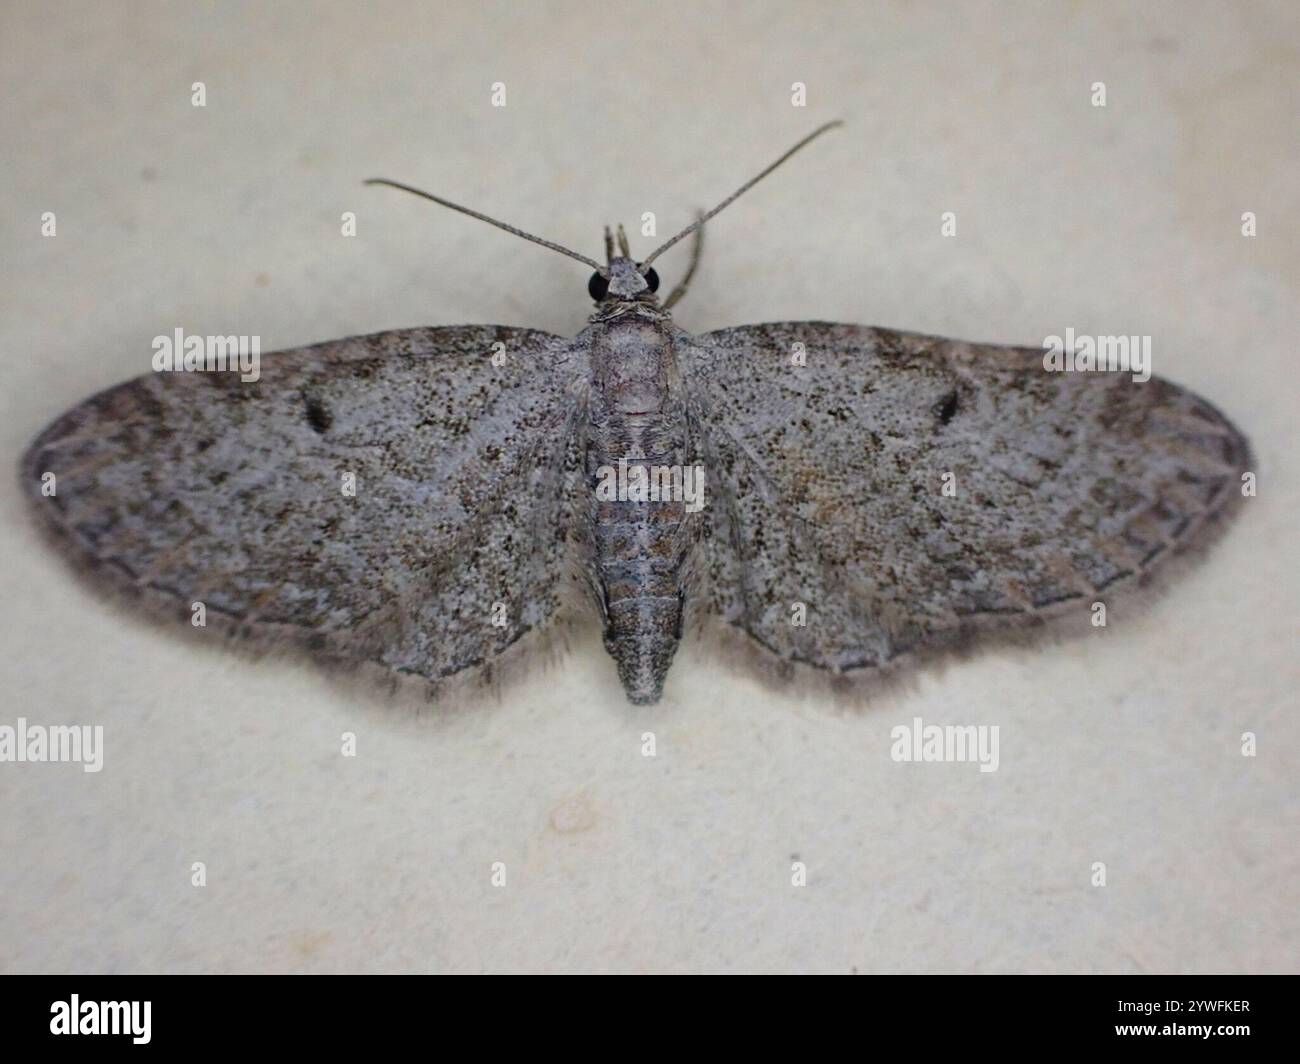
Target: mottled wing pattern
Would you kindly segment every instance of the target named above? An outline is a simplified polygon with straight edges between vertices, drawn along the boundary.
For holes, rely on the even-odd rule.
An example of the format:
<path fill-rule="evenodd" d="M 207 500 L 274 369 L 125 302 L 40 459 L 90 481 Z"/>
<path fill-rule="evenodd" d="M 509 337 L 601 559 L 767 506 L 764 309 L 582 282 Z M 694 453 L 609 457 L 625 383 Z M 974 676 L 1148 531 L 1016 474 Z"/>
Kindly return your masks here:
<path fill-rule="evenodd" d="M 961 642 L 987 623 L 1015 625 L 1154 569 L 1240 499 L 1240 475 L 1250 461 L 1247 441 L 1215 408 L 1187 391 L 1155 378 L 1139 384 L 1127 373 L 1049 373 L 1042 366 L 1043 351 L 975 344 L 859 326 L 809 322 L 756 325 L 679 338 L 682 370 L 703 445 L 710 488 L 702 565 L 708 607 L 780 657 L 838 672 L 877 667 L 912 651 Z M 806 625 L 797 624 L 799 603 L 806 609 Z"/>
<path fill-rule="evenodd" d="M 152 373 L 105 391 L 69 411 L 42 432 L 22 459 L 22 476 L 34 508 L 82 564 L 119 588 L 189 618 L 193 601 L 251 635 L 285 634 L 335 658 L 375 662 L 391 671 L 438 679 L 484 663 L 553 614 L 580 473 L 573 437 L 588 368 L 585 344 L 536 331 L 494 326 L 459 326 L 386 332 L 266 355 L 258 382 L 242 382 L 236 373 Z M 55 474 L 53 497 L 40 493 L 44 473 Z"/>

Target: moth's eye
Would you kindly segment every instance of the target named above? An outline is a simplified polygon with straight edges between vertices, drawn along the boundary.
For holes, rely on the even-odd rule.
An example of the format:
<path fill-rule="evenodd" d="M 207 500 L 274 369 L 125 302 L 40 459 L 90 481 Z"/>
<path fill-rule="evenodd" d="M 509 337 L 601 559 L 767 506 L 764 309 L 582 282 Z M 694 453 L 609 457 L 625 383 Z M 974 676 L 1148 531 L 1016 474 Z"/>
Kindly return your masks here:
<path fill-rule="evenodd" d="M 594 272 L 588 282 L 588 290 L 590 295 L 593 300 L 598 302 L 604 298 L 608 292 L 609 280 L 598 272 Z"/>
<path fill-rule="evenodd" d="M 652 293 L 657 291 L 660 283 L 659 276 L 652 266 L 646 272 L 644 276 L 649 289 Z"/>

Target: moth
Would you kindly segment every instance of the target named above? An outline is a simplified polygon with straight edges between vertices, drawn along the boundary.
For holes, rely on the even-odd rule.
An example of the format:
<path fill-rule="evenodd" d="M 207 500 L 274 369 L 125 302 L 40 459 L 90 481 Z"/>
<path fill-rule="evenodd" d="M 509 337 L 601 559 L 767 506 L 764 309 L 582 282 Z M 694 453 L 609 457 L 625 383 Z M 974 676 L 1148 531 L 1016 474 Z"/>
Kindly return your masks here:
<path fill-rule="evenodd" d="M 149 373 L 94 396 L 61 416 L 35 439 L 21 461 L 21 479 L 38 517 L 79 565 L 156 610 L 192 620 L 197 606 L 255 642 L 288 639 L 328 659 L 424 679 L 435 692 L 454 675 L 491 675 L 526 635 L 543 633 L 571 610 L 594 611 L 629 701 L 655 704 L 684 632 L 712 628 L 732 634 L 787 674 L 805 667 L 837 677 L 872 674 L 1043 621 L 1149 576 L 1175 554 L 1203 540 L 1235 507 L 1251 454 L 1244 435 L 1208 402 L 1171 383 L 1119 373 L 1048 372 L 1042 350 L 987 345 L 852 324 L 783 321 L 688 335 L 669 314 L 696 270 L 705 222 L 835 122 L 811 133 L 735 193 L 640 261 L 605 228 L 605 264 L 428 193 L 377 178 L 591 265 L 592 316 L 575 338 L 498 325 L 443 326 L 383 332 L 269 354 L 255 383 L 231 373 Z M 682 283 L 661 303 L 653 261 L 692 232 L 696 251 Z"/>

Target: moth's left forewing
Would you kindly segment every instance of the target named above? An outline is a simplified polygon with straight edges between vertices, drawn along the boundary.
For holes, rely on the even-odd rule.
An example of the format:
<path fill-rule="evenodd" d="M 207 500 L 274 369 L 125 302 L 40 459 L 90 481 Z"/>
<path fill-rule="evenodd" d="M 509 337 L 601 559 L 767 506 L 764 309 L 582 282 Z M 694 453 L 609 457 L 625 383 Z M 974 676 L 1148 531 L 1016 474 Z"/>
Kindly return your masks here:
<path fill-rule="evenodd" d="M 1162 380 L 1135 381 L 1129 373 L 1049 372 L 1041 351 L 967 343 L 867 327 L 813 322 L 740 327 L 681 340 L 683 375 L 717 488 L 706 546 L 711 608 L 781 658 L 839 672 L 879 667 L 910 653 L 967 639 L 974 633 L 1034 620 L 1159 569 L 1167 558 L 1202 541 L 1241 500 L 1241 477 L 1250 468 L 1250 449 L 1240 430 L 1200 397 Z"/>
<path fill-rule="evenodd" d="M 558 610 L 581 471 L 573 437 L 584 400 L 575 390 L 586 377 L 587 341 L 503 326 L 453 326 L 388 332 L 267 354 L 256 382 L 217 372 L 150 373 L 98 394 L 63 414 L 38 435 L 22 459 L 20 477 L 37 518 L 79 569 L 158 616 L 248 635 L 261 645 L 288 641 L 345 661 L 437 682 L 493 663 L 522 636 L 546 627 Z"/>

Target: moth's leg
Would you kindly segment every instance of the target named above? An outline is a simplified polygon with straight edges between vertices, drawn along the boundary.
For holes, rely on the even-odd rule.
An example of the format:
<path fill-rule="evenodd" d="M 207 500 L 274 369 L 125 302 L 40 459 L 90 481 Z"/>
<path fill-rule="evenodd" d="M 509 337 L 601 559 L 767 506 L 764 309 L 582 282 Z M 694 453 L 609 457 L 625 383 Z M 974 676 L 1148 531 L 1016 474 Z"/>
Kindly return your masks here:
<path fill-rule="evenodd" d="M 688 269 L 684 277 L 674 288 L 663 303 L 663 309 L 668 310 L 681 299 L 685 294 L 696 270 L 700 260 L 703 242 L 704 225 L 700 224 L 695 231 L 692 247 L 692 254 Z M 697 219 L 703 219 L 703 212 L 697 210 Z"/>

